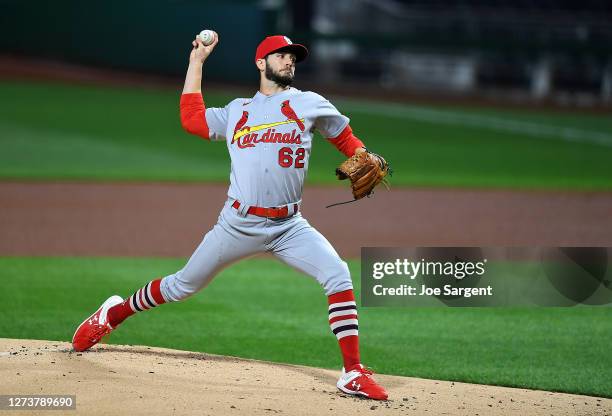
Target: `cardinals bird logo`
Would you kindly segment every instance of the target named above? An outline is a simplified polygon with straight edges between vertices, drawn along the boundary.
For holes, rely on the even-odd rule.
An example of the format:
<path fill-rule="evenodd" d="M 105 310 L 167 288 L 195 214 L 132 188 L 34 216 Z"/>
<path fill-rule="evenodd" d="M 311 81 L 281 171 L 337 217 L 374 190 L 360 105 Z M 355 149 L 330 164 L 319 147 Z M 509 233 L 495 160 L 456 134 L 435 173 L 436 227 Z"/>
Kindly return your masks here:
<path fill-rule="evenodd" d="M 240 130 L 244 127 L 247 121 L 249 115 L 248 111 L 243 111 L 242 117 L 240 119 L 237 123 L 234 129 L 234 134 Z"/>
<path fill-rule="evenodd" d="M 289 100 L 286 100 L 282 102 L 281 107 L 281 111 L 283 115 L 287 117 L 287 119 L 294 121 L 295 121 L 302 132 L 306 129 L 303 123 L 299 118 L 291 107 L 289 103 Z"/>

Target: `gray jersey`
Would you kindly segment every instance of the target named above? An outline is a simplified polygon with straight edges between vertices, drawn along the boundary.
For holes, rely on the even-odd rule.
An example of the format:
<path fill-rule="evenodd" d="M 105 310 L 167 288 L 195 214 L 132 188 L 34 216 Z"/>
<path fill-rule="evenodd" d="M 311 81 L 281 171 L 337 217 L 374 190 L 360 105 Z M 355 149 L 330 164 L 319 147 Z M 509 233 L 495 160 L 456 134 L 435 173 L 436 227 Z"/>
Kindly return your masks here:
<path fill-rule="evenodd" d="M 206 120 L 209 128 L 211 140 L 226 140 L 231 159 L 230 186 L 228 196 L 250 206 L 275 207 L 300 202 L 312 146 L 314 131 L 318 130 L 324 138 L 337 137 L 349 123 L 349 119 L 343 115 L 325 98 L 313 92 L 303 92 L 292 87 L 284 91 L 268 96 L 258 92 L 250 99 L 235 99 L 223 108 L 206 108 Z"/>

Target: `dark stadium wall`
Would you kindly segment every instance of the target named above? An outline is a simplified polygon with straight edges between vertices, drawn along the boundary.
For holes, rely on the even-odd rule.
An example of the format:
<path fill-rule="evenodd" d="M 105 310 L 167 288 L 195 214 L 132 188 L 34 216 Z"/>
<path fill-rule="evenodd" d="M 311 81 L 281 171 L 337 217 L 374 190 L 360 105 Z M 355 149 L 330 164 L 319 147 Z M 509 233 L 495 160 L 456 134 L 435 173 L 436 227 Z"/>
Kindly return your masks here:
<path fill-rule="evenodd" d="M 247 81 L 255 78 L 253 58 L 256 45 L 267 32 L 270 11 L 262 10 L 255 2 L 236 2 L 224 4 L 190 0 L 179 1 L 131 2 L 112 0 L 101 2 L 83 2 L 75 0 L 52 2 L 25 2 L 18 0 L 2 0 L 1 4 L 0 23 L 0 53 L 43 58 L 102 67 L 168 75 L 182 75 L 187 64 L 192 39 L 201 29 L 210 28 L 220 33 L 220 43 L 214 58 L 207 62 L 206 75 L 208 79 L 222 81 Z"/>

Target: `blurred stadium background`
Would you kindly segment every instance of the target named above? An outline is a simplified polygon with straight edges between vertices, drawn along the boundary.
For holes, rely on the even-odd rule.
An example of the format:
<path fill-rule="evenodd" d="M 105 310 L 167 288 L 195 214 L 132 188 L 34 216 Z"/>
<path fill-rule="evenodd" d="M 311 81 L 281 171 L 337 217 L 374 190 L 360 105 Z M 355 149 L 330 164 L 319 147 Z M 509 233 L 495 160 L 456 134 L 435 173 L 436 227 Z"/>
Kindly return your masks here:
<path fill-rule="evenodd" d="M 54 2 L 25 2 L 17 0 L 1 0 L 0 47 L 4 56 L 26 57 L 174 77 L 183 76 L 185 57 L 178 48 L 187 47 L 197 28 L 209 26 L 221 33 L 223 46 L 207 67 L 207 80 L 251 85 L 257 78 L 251 64 L 255 45 L 267 34 L 284 33 L 311 46 L 312 58 L 299 68 L 301 81 L 354 94 L 376 94 L 387 97 L 410 93 L 430 97 L 474 98 L 515 103 L 543 103 L 567 107 L 610 107 L 612 99 L 612 3 L 604 0 L 519 0 L 515 1 L 443 0 L 422 1 L 390 0 L 285 1 L 281 0 L 237 1 L 228 2 L 183 0 L 146 2 L 110 0 L 103 2 L 84 2 L 73 0 Z"/>

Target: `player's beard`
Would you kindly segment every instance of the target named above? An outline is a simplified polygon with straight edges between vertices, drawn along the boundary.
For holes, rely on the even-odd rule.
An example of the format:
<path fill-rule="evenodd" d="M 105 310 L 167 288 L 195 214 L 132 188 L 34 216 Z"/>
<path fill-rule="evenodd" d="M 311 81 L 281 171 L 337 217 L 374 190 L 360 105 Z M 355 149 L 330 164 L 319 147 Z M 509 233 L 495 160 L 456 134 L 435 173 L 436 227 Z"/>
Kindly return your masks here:
<path fill-rule="evenodd" d="M 284 88 L 288 86 L 293 82 L 294 76 L 290 71 L 279 72 L 275 72 L 272 67 L 268 63 L 266 59 L 265 77 L 269 80 Z"/>

